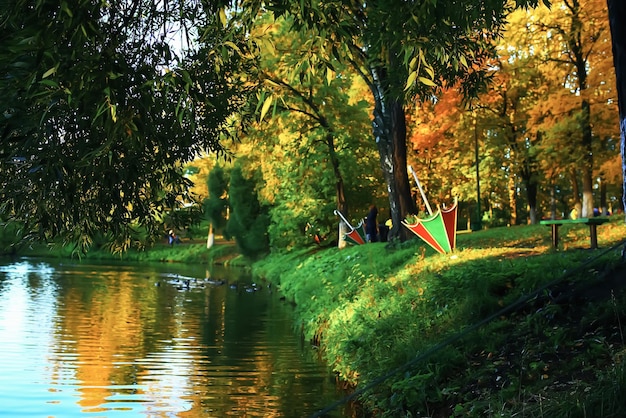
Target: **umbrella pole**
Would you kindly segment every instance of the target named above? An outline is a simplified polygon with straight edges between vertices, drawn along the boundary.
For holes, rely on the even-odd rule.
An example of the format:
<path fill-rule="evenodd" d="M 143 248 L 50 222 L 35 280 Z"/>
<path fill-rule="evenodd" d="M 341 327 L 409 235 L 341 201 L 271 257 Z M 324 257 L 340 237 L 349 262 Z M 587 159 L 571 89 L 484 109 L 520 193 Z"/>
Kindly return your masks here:
<path fill-rule="evenodd" d="M 352 230 L 354 230 L 354 228 L 345 218 L 340 211 L 336 210 L 334 210 L 334 214 L 340 217 L 345 224 Z"/>
<path fill-rule="evenodd" d="M 413 175 L 414 179 L 417 184 L 419 190 L 423 200 L 424 201 L 429 214 L 430 215 L 432 215 L 432 210 L 427 199 L 420 183 L 416 174 L 411 165 L 408 165 L 408 168 L 412 175 Z"/>

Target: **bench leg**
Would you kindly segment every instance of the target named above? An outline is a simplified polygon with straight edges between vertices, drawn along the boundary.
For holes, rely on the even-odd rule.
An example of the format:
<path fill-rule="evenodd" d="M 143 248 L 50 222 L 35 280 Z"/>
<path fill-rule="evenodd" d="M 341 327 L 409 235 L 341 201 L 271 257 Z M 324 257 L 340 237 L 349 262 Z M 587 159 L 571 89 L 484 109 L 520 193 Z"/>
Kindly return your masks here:
<path fill-rule="evenodd" d="M 596 249 L 597 247 L 597 225 L 593 224 L 589 224 L 590 230 L 590 248 L 592 249 Z"/>
<path fill-rule="evenodd" d="M 552 236 L 552 244 L 555 249 L 558 248 L 558 247 L 559 240 L 558 229 L 560 225 L 556 224 L 552 224 L 551 226 Z"/>

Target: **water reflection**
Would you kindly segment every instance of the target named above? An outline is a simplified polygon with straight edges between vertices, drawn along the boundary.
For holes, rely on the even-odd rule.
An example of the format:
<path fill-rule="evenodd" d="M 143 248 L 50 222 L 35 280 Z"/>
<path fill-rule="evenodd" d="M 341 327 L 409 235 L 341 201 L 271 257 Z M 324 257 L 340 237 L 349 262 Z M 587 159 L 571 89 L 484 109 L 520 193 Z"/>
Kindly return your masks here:
<path fill-rule="evenodd" d="M 252 286 L 248 277 L 230 271 L 228 276 L 199 267 L 176 265 L 102 265 L 82 263 L 65 264 L 25 260 L 0 265 L 0 415 L 27 417 L 125 416 L 178 417 L 306 417 L 341 397 L 328 371 L 292 330 L 289 308 L 266 288 Z M 348 411 L 340 410 L 331 416 L 348 416 Z"/>

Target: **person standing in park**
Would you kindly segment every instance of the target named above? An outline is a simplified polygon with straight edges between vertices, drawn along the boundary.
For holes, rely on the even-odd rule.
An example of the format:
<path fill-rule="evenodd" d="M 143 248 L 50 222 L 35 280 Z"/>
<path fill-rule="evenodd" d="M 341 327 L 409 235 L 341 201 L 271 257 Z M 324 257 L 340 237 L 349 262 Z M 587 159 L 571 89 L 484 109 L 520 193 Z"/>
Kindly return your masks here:
<path fill-rule="evenodd" d="M 366 236 L 366 242 L 377 242 L 378 240 L 377 233 L 378 229 L 377 219 L 378 211 L 376 206 L 372 204 L 369 208 L 369 211 L 366 218 L 365 228 Z"/>

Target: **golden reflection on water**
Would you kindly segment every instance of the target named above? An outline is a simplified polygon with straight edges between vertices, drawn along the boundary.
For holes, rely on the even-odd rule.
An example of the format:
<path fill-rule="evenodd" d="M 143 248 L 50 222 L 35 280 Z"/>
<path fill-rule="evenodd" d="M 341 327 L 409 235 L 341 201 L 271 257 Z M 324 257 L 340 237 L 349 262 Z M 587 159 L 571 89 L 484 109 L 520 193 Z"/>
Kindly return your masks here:
<path fill-rule="evenodd" d="M 323 365 L 306 356 L 307 350 L 293 333 L 288 313 L 276 298 L 256 292 L 249 293 L 226 285 L 214 286 L 206 282 L 207 272 L 179 276 L 154 269 L 101 266 L 55 266 L 12 263 L 0 269 L 0 348 L 2 352 L 0 382 L 0 416 L 18 415 L 72 417 L 88 413 L 93 416 L 205 417 L 242 416 L 275 417 L 305 416 L 322 408 L 339 397 L 329 373 Z M 20 395 L 2 395 L 12 384 L 7 374 L 20 370 L 25 370 L 14 382 Z"/>

